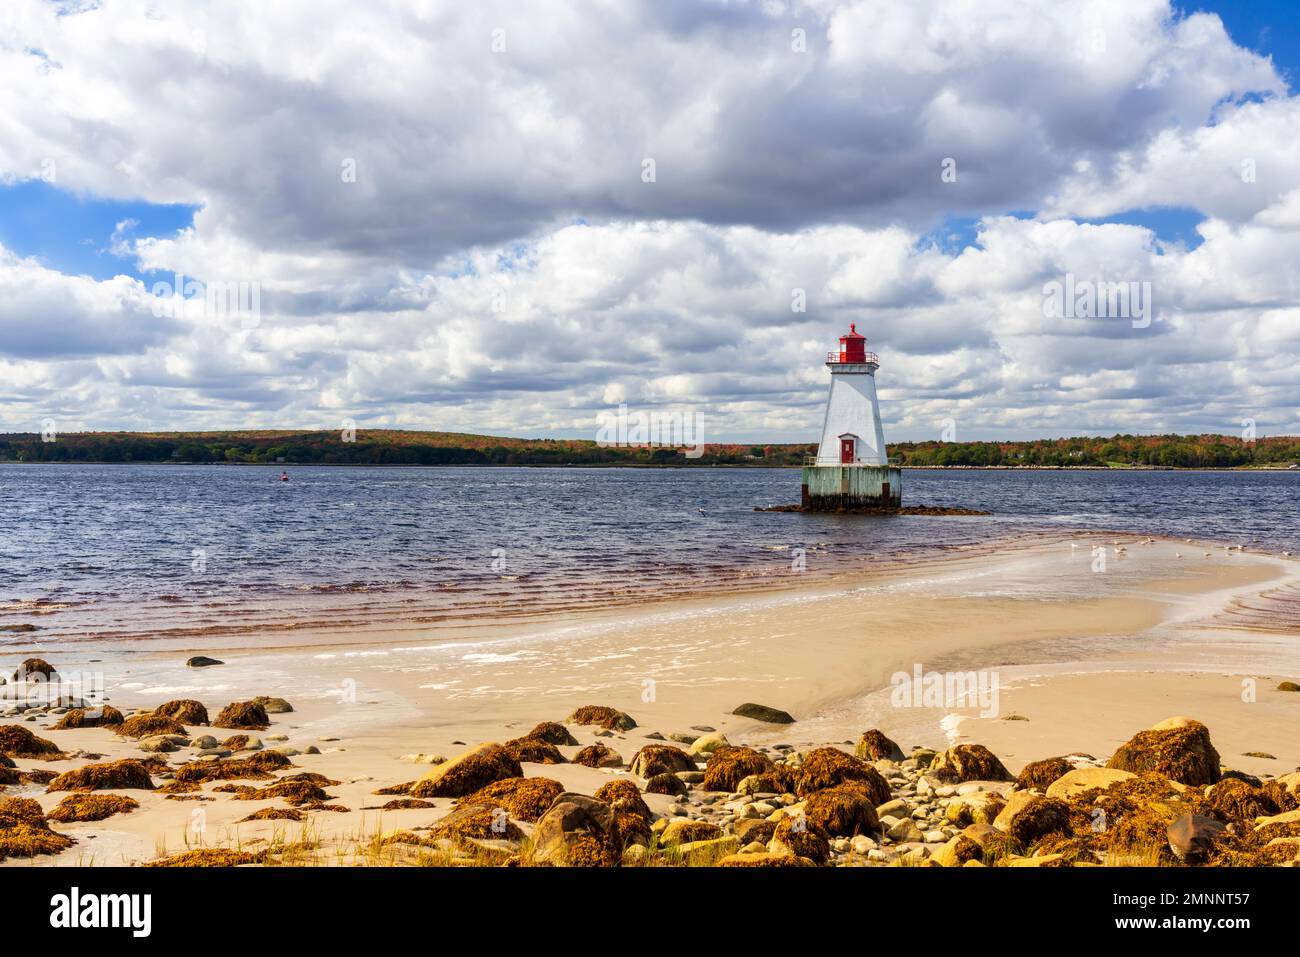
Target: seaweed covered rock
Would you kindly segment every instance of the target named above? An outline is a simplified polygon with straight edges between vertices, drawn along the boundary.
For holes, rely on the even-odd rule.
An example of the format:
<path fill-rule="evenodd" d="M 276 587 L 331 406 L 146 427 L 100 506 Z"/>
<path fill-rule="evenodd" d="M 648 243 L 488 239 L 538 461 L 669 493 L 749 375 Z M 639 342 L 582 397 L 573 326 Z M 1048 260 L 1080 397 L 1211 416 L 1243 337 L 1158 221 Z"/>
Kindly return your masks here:
<path fill-rule="evenodd" d="M 519 827 L 511 820 L 507 811 L 499 806 L 462 803 L 433 825 L 429 835 L 434 840 L 449 839 L 457 842 L 471 839 L 482 840 L 520 840 L 524 836 Z"/>
<path fill-rule="evenodd" d="M 769 853 L 780 855 L 788 855 L 805 858 L 818 864 L 824 863 L 829 859 L 830 851 L 828 835 L 820 826 L 803 817 L 791 816 L 778 822 L 768 846 Z"/>
<path fill-rule="evenodd" d="M 120 726 L 124 721 L 124 717 L 121 711 L 108 705 L 103 705 L 97 708 L 88 709 L 76 708 L 70 710 L 53 726 L 52 730 L 64 730 L 80 728 L 105 727 L 111 727 Z"/>
<path fill-rule="evenodd" d="M 804 805 L 804 815 L 809 822 L 819 827 L 829 836 L 848 837 L 877 832 L 880 827 L 875 805 L 859 781 L 845 784 L 815 792 L 808 797 Z"/>
<path fill-rule="evenodd" d="M 47 788 L 47 792 L 72 791 L 90 791 L 116 789 L 154 790 L 149 769 L 143 762 L 129 759 L 111 762 L 86 765 L 61 774 L 50 782 Z"/>
<path fill-rule="evenodd" d="M 218 848 L 198 848 L 149 862 L 144 866 L 153 867 L 234 867 L 264 863 L 266 856 L 266 851 L 252 852 L 240 851 Z"/>
<path fill-rule="evenodd" d="M 1173 718 L 1140 732 L 1117 750 L 1108 763 L 1107 767 L 1136 773 L 1145 771 L 1154 772 L 1186 785 L 1196 786 L 1216 783 L 1221 778 L 1220 757 L 1210 740 L 1208 729 L 1202 723 L 1186 718 Z"/>
<path fill-rule="evenodd" d="M 774 764 L 768 756 L 751 748 L 738 746 L 720 748 L 713 751 L 708 758 L 701 787 L 708 791 L 735 791 L 742 780 L 752 775 L 773 772 Z"/>
<path fill-rule="evenodd" d="M 539 863 L 566 866 L 616 866 L 620 864 L 625 843 L 614 812 L 607 804 L 592 797 L 567 792 L 560 795 L 538 822 L 533 834 L 533 859 Z"/>
<path fill-rule="evenodd" d="M 187 733 L 185 727 L 174 719 L 166 716 L 150 713 L 133 716 L 125 719 L 117 729 L 116 733 L 120 736 L 139 739 L 163 735 L 180 735 L 184 737 Z"/>
<path fill-rule="evenodd" d="M 622 768 L 624 759 L 615 750 L 602 743 L 596 743 L 581 749 L 574 758 L 572 763 L 592 768 Z"/>
<path fill-rule="evenodd" d="M 73 793 L 63 798 L 57 806 L 47 813 L 46 818 L 60 823 L 91 822 L 103 820 L 117 813 L 127 813 L 139 807 L 138 801 L 125 795 L 90 793 Z"/>
<path fill-rule="evenodd" d="M 705 821 L 683 818 L 676 818 L 669 822 L 660 833 L 659 842 L 664 846 L 702 841 L 713 840 L 723 836 L 723 831 L 718 825 Z"/>
<path fill-rule="evenodd" d="M 528 737 L 511 739 L 502 746 L 516 761 L 543 764 L 558 764 L 569 763 L 556 746 L 544 740 Z"/>
<path fill-rule="evenodd" d="M 235 730 L 266 730 L 270 723 L 264 706 L 254 701 L 233 702 L 222 709 L 217 718 L 212 724 L 212 727 Z"/>
<path fill-rule="evenodd" d="M 878 806 L 890 800 L 891 794 L 887 781 L 873 766 L 835 748 L 825 747 L 815 749 L 804 756 L 796 781 L 796 794 L 804 796 L 845 783 L 854 782 L 860 784 L 874 805 Z"/>
<path fill-rule="evenodd" d="M 595 792 L 594 797 L 608 804 L 617 812 L 631 813 L 642 818 L 648 822 L 653 820 L 653 815 L 636 785 L 628 779 L 615 779 L 604 784 Z"/>
<path fill-rule="evenodd" d="M 543 722 L 536 725 L 525 737 L 544 741 L 557 746 L 577 746 L 579 742 L 564 725 L 557 722 Z"/>
<path fill-rule="evenodd" d="M 537 822 L 558 796 L 564 792 L 563 786 L 557 781 L 540 777 L 517 777 L 496 781 L 458 801 L 462 804 L 473 804 L 504 808 L 512 818 L 531 823 Z"/>
<path fill-rule="evenodd" d="M 757 773 L 741 779 L 735 789 L 738 793 L 751 794 L 769 793 L 774 794 L 794 793 L 796 786 L 798 773 L 796 768 L 782 764 L 776 764 L 771 771 Z"/>
<path fill-rule="evenodd" d="M 811 867 L 816 866 L 813 862 L 807 859 L 787 854 L 773 854 L 769 852 L 760 853 L 738 853 L 729 855 L 718 861 L 717 866 L 722 867 Z"/>
<path fill-rule="evenodd" d="M 441 797 L 463 797 L 492 783 L 503 779 L 523 776 L 523 771 L 518 760 L 499 744 L 494 742 L 485 742 L 472 749 L 435 767 L 410 788 L 409 796 L 418 798 Z"/>
<path fill-rule="evenodd" d="M 581 725 L 597 725 L 605 730 L 613 730 L 626 731 L 634 728 L 638 725 L 628 714 L 607 706 L 588 705 L 578 708 L 566 719 L 566 723 Z"/>
<path fill-rule="evenodd" d="M 1063 757 L 1054 757 L 1028 763 L 1022 769 L 1016 780 L 1016 788 L 1023 790 L 1035 789 L 1044 791 L 1057 780 L 1073 770 L 1073 765 Z"/>
<path fill-rule="evenodd" d="M 646 793 L 674 796 L 681 796 L 689 793 L 689 787 L 679 776 L 673 773 L 661 773 L 648 779 L 646 785 Z"/>
<path fill-rule="evenodd" d="M 985 863 L 990 863 L 1010 854 L 1015 847 L 1013 839 L 1005 832 L 989 824 L 972 824 L 965 828 L 942 848 L 937 857 L 937 862 L 942 866 L 963 866 L 967 861 L 976 860 Z"/>
<path fill-rule="evenodd" d="M 1132 856 L 1142 860 L 1152 853 L 1168 858 L 1167 829 L 1178 817 L 1188 813 L 1201 813 L 1205 802 L 1198 791 L 1179 785 L 1156 773 L 1144 772 L 1112 783 L 1103 788 L 1082 792 L 1064 799 L 1070 805 L 1076 822 L 1074 829 L 1076 836 L 1087 836 L 1099 848 L 1121 857 Z"/>
<path fill-rule="evenodd" d="M 293 807 L 267 807 L 254 812 L 240 819 L 239 823 L 269 820 L 285 820 L 299 822 L 306 820 L 305 813 Z"/>
<path fill-rule="evenodd" d="M 56 833 L 49 827 L 40 804 L 33 799 L 15 798 L 0 798 L 0 860 L 10 857 L 30 857 L 46 854 L 56 854 L 75 843 L 72 838 Z"/>
<path fill-rule="evenodd" d="M 62 758 L 63 754 L 55 743 L 34 734 L 28 729 L 19 725 L 0 725 L 0 754 L 13 758 L 39 759 L 52 760 Z"/>
<path fill-rule="evenodd" d="M 12 676 L 12 680 L 16 682 L 29 681 L 49 681 L 58 678 L 58 673 L 55 668 L 42 658 L 34 657 L 24 660 L 15 671 Z"/>
<path fill-rule="evenodd" d="M 1071 770 L 1049 785 L 1046 791 L 1047 796 L 1060 798 L 1068 801 L 1081 794 L 1092 791 L 1105 789 L 1115 784 L 1134 779 L 1136 775 L 1131 772 L 1106 768 L 1082 767 Z"/>
<path fill-rule="evenodd" d="M 197 782 L 244 779 L 263 780 L 271 778 L 271 771 L 293 766 L 288 757 L 278 752 L 266 751 L 260 752 L 243 759 L 226 759 L 192 762 L 177 769 L 176 780 L 180 782 Z"/>
<path fill-rule="evenodd" d="M 768 723 L 787 724 L 794 723 L 795 719 L 788 713 L 775 708 L 751 702 L 741 704 L 731 714 Z"/>
<path fill-rule="evenodd" d="M 165 702 L 152 710 L 152 714 L 170 718 L 184 725 L 206 725 L 210 722 L 207 710 L 203 704 L 196 700 L 190 699 L 176 699 Z"/>
<path fill-rule="evenodd" d="M 653 777 L 658 774 L 682 771 L 695 771 L 697 767 L 694 759 L 684 751 L 672 745 L 658 744 L 644 745 L 635 755 L 630 762 L 629 768 L 632 773 L 643 778 Z"/>
<path fill-rule="evenodd" d="M 1234 822 L 1253 823 L 1255 818 L 1274 815 L 1283 810 L 1279 805 L 1274 792 L 1262 787 L 1253 787 L 1244 781 L 1233 779 L 1224 779 L 1208 788 L 1205 795 L 1207 808 L 1215 817 L 1226 823 Z"/>
<path fill-rule="evenodd" d="M 985 781 L 1011 781 L 1015 779 L 996 756 L 983 745 L 975 744 L 959 744 L 937 754 L 930 766 L 930 773 L 939 780 L 948 783 L 957 783 L 980 780 Z"/>
<path fill-rule="evenodd" d="M 976 823 L 992 824 L 998 822 L 1000 816 L 1009 805 L 1002 795 L 994 791 L 981 791 L 971 794 L 958 796 L 948 803 L 944 815 L 946 821 L 963 827 Z"/>
<path fill-rule="evenodd" d="M 1043 838 L 1051 834 L 1071 834 L 1071 811 L 1069 805 L 1060 799 L 1045 797 L 1034 797 L 1012 816 L 1009 825 L 1009 833 L 1023 847 L 1028 848 Z"/>
<path fill-rule="evenodd" d="M 235 800 L 268 800 L 281 798 L 288 804 L 296 806 L 314 802 L 322 802 L 333 799 L 321 786 L 310 780 L 299 780 L 284 779 L 262 788 L 249 788 L 235 794 Z"/>
<path fill-rule="evenodd" d="M 863 733 L 855 748 L 854 755 L 860 759 L 869 761 L 888 760 L 899 762 L 905 759 L 903 752 L 897 744 L 878 729 L 872 729 Z"/>

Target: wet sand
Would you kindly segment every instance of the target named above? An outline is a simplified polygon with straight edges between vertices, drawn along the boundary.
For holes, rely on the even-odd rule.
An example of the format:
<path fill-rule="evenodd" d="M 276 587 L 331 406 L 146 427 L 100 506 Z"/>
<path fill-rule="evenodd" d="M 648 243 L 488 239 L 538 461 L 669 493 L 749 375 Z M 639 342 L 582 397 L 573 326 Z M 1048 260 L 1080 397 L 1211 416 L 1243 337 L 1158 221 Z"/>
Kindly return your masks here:
<path fill-rule="evenodd" d="M 702 597 L 543 622 L 422 632 L 418 629 L 295 637 L 293 646 L 178 649 L 171 646 L 83 644 L 38 649 L 62 672 L 101 671 L 109 702 L 124 710 L 178 698 L 199 698 L 213 714 L 228 702 L 263 694 L 287 698 L 295 707 L 259 735 L 267 746 L 319 747 L 322 754 L 293 756 L 295 766 L 344 782 L 327 789 L 349 813 L 312 813 L 310 829 L 328 847 L 351 847 L 377 832 L 430 824 L 442 810 L 365 811 L 384 802 L 373 790 L 419 777 L 428 768 L 401 759 L 412 752 L 451 756 L 482 740 L 505 740 L 587 704 L 608 704 L 632 714 L 640 727 L 604 740 L 629 760 L 651 731 L 667 734 L 703 725 L 723 730 L 733 742 L 800 746 L 854 741 L 866 728 L 879 727 L 905 747 L 974 740 L 990 746 L 1013 771 L 1029 760 L 1080 750 L 1104 757 L 1134 732 L 1172 714 L 1187 714 L 1208 724 L 1226 763 L 1254 773 L 1282 774 L 1300 764 L 1300 697 L 1273 690 L 1280 679 L 1300 679 L 1300 625 L 1272 607 L 1300 581 L 1300 565 L 1283 558 L 1129 538 L 1118 554 L 1109 536 L 1081 535 L 1065 541 L 1028 545 L 755 594 Z M 95 824 L 55 825 L 80 843 L 55 857 L 5 862 L 6 866 L 137 862 L 193 844 L 243 844 L 303 829 L 301 824 L 235 821 L 276 802 L 174 801 L 146 792 L 132 792 L 142 808 Z M 897 707 L 891 700 L 891 675 L 924 672 L 974 672 L 998 683 L 997 712 L 981 719 L 979 706 Z M 43 731 L 55 718 L 24 724 L 67 749 L 80 748 L 110 757 L 141 756 L 135 744 L 105 730 Z M 588 793 L 613 773 L 572 765 L 525 767 Z M 798 719 L 793 725 L 766 725 L 729 714 L 746 700 L 782 708 Z M 35 797 L 48 809 L 63 796 L 30 787 L 10 787 L 5 794 Z M 185 669 L 185 655 L 200 652 L 227 662 L 206 670 Z M 87 760 L 46 763 L 19 759 L 19 766 L 63 770 Z M 1242 678 L 1257 679 L 1257 701 L 1242 702 Z M 1106 570 L 1094 571 L 1094 545 L 1106 548 Z M 597 740 L 592 728 L 574 729 L 582 745 Z M 11 669 L 27 654 L 14 652 L 0 663 Z M 1269 751 L 1275 759 L 1240 757 L 1244 751 Z M 187 749 L 166 757 L 179 764 L 192 755 Z M 235 732 L 193 728 L 221 739 Z M 343 851 L 320 863 L 352 861 Z"/>

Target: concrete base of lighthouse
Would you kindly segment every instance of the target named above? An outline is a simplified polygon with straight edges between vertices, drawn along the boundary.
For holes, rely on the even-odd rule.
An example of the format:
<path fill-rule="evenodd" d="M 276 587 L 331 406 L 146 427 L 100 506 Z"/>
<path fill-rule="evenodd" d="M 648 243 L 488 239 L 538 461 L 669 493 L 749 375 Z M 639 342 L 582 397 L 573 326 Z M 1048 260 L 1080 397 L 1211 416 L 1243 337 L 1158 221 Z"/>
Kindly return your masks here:
<path fill-rule="evenodd" d="M 902 478 L 901 468 L 887 466 L 840 465 L 836 466 L 805 466 L 802 471 L 801 508 L 807 511 L 875 511 L 893 510 L 901 508 Z"/>

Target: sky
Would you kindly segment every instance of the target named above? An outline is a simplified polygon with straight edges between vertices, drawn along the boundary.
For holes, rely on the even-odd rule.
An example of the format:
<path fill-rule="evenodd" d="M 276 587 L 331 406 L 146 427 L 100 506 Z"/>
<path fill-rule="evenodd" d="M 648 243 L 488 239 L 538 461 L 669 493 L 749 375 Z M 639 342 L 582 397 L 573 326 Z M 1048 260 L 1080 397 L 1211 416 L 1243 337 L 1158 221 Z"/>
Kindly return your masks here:
<path fill-rule="evenodd" d="M 594 438 L 603 414 L 617 407 L 694 414 L 706 441 L 814 441 L 830 379 L 822 361 L 853 322 L 881 357 L 877 379 L 887 440 L 1008 439 L 1125 432 L 1300 433 L 1300 27 L 1288 4 L 1095 0 L 1069 4 L 1015 0 L 597 2 L 390 0 L 5 0 L 0 25 L 0 432 L 87 429 L 423 428 L 511 435 Z M 1060 288 L 1103 290 L 1097 310 L 1052 308 Z"/>

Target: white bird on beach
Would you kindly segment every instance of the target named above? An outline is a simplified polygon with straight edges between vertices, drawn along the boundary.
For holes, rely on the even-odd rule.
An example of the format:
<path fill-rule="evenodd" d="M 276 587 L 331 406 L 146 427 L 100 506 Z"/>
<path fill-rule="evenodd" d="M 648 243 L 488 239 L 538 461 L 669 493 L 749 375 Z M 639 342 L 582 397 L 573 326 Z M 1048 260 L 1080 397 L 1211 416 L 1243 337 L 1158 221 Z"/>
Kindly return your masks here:
<path fill-rule="evenodd" d="M 1211 552 L 1206 551 L 1208 552 L 1204 552 L 1204 557 L 1211 557 Z"/>
<path fill-rule="evenodd" d="M 1175 553 L 1175 558 L 1181 559 L 1182 555 L 1180 551 Z"/>
<path fill-rule="evenodd" d="M 702 516 L 706 516 L 705 510 L 701 507 L 697 507 L 697 512 Z"/>

